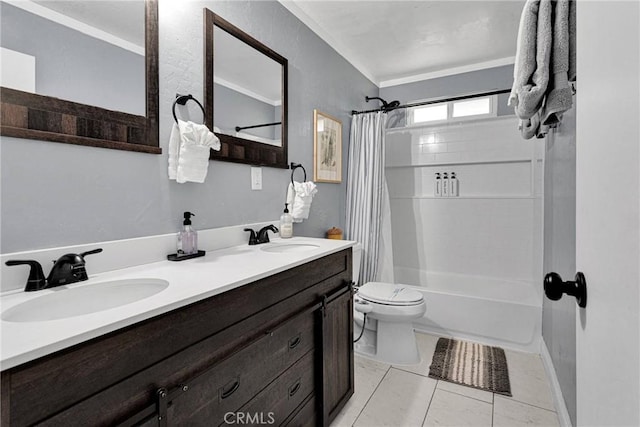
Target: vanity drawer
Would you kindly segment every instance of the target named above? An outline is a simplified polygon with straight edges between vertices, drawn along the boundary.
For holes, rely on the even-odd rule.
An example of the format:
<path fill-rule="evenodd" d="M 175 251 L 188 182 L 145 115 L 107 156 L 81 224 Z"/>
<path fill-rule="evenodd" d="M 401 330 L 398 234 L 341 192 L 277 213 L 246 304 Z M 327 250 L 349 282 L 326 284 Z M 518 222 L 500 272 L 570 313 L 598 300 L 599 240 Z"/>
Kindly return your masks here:
<path fill-rule="evenodd" d="M 166 417 L 170 425 L 216 425 L 224 422 L 224 414 L 236 411 L 257 395 L 265 385 L 270 383 L 297 362 L 306 354 L 310 355 L 305 365 L 313 377 L 314 321 L 314 312 L 306 312 L 287 322 L 277 329 L 267 334 L 255 342 L 217 364 L 199 376 L 185 382 L 189 390 L 172 401 Z M 314 383 L 307 381 L 305 389 Z M 293 398 L 298 393 L 292 393 Z"/>
<path fill-rule="evenodd" d="M 292 416 L 281 425 L 293 427 L 314 427 L 320 424 L 318 421 L 318 416 L 316 412 L 316 399 L 315 394 L 312 394 Z"/>
<path fill-rule="evenodd" d="M 310 351 L 306 355 L 270 384 L 248 403 L 237 411 L 245 416 L 261 417 L 265 420 L 274 421 L 270 424 L 281 425 L 297 407 L 301 405 L 309 395 L 313 393 L 315 384 L 314 357 L 314 352 Z"/>

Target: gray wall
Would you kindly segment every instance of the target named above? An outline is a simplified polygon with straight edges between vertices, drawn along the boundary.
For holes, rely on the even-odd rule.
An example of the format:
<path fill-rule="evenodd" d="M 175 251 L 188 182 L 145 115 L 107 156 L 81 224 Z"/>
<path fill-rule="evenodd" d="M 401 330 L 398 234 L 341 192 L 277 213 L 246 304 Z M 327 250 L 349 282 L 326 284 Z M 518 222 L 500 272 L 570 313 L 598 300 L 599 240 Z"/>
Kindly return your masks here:
<path fill-rule="evenodd" d="M 555 132 L 551 132 L 546 139 L 544 210 L 544 273 L 555 271 L 565 280 L 573 280 L 576 271 L 576 114 L 575 108 L 565 113 L 562 123 Z M 576 305 L 575 298 L 564 295 L 559 301 L 551 301 L 545 297 L 543 301 L 543 318 L 542 329 L 543 339 L 549 351 L 572 423 L 576 426 Z"/>
<path fill-rule="evenodd" d="M 0 3 L 1 31 L 0 36 L 1 46 L 16 51 L 36 57 L 36 93 L 82 103 L 139 115 L 145 115 L 145 64 L 143 56 L 89 36 L 2 2 Z"/>
<path fill-rule="evenodd" d="M 505 89 L 510 89 L 513 82 L 513 64 L 497 67 L 426 80 L 383 88 L 380 89 L 380 96 L 387 101 L 399 100 L 403 104 L 414 101 L 435 98 L 454 96 L 471 93 Z M 507 105 L 508 94 L 498 96 L 498 116 L 513 114 L 513 108 Z"/>
<path fill-rule="evenodd" d="M 190 93 L 203 101 L 203 56 L 202 24 L 203 7 L 207 7 L 289 59 L 289 160 L 301 163 L 306 167 L 308 176 L 313 177 L 313 108 L 340 118 L 343 124 L 343 176 L 346 177 L 350 110 L 367 108 L 364 97 L 378 95 L 378 88 L 361 74 L 276 1 L 191 1 L 187 2 L 160 2 L 160 143 L 165 154 L 154 155 L 3 137 L 1 147 L 2 253 L 16 251 L 145 236 L 173 232 L 179 229 L 184 209 L 196 213 L 194 228 L 201 229 L 277 219 L 284 208 L 286 186 L 290 179 L 290 170 L 263 167 L 263 191 L 250 191 L 250 166 L 215 161 L 210 162 L 208 178 L 204 184 L 179 184 L 168 181 L 166 152 L 172 121 L 171 106 L 176 93 Z M 318 184 L 319 192 L 314 198 L 309 220 L 294 226 L 294 234 L 321 237 L 328 228 L 344 226 L 345 196 L 346 181 L 341 184 Z M 199 118 L 201 114 L 196 105 L 192 115 Z"/>

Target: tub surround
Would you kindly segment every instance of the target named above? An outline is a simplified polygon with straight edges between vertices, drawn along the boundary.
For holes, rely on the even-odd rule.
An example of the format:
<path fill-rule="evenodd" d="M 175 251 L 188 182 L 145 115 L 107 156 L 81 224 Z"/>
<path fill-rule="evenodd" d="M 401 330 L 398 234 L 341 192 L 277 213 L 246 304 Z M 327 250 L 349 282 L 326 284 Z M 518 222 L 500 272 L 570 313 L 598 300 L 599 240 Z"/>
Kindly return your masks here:
<path fill-rule="evenodd" d="M 25 301 L 53 292 L 64 292 L 65 288 L 90 286 L 108 281 L 151 278 L 166 280 L 170 283 L 168 288 L 150 297 L 115 308 L 85 315 L 42 322 L 10 322 L 2 320 L 2 348 L 1 361 L 3 371 L 38 358 L 201 300 L 214 296 L 351 247 L 354 242 L 298 237 L 285 240 L 274 238 L 271 245 L 287 243 L 309 243 L 319 247 L 305 252 L 283 253 L 268 252 L 262 249 L 271 244 L 250 246 L 245 243 L 216 250 L 208 249 L 216 246 L 214 236 L 235 236 L 225 241 L 234 243 L 239 237 L 246 238 L 243 234 L 238 234 L 238 226 L 224 229 L 200 231 L 199 235 L 202 240 L 200 247 L 208 251 L 205 257 L 180 262 L 160 261 L 109 271 L 101 271 L 95 258 L 88 261 L 87 268 L 89 275 L 88 281 L 37 292 L 27 293 L 17 290 L 6 292 L 2 295 L 2 310 L 7 310 Z M 122 242 L 97 243 L 86 247 L 103 247 L 105 256 L 112 257 L 111 262 L 135 253 L 138 246 L 156 246 L 158 253 L 168 253 L 161 243 L 170 237 L 175 243 L 175 234 Z M 72 248 L 42 251 L 48 255 L 53 252 L 59 255 Z M 3 264 L 6 259 L 15 258 L 20 254 L 7 254 L 2 257 Z M 121 250 L 109 255 L 109 248 Z M 25 277 L 17 283 L 23 288 Z M 219 239 L 216 245 L 222 245 L 225 240 Z M 101 265 L 109 265 L 109 260 Z"/>

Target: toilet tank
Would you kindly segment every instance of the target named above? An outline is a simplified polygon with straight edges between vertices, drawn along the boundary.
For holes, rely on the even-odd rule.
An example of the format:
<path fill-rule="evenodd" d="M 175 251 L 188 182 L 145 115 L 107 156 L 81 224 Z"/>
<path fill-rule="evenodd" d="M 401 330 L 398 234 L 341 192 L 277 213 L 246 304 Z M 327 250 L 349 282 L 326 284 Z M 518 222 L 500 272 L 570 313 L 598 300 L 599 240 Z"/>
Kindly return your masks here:
<path fill-rule="evenodd" d="M 352 248 L 352 279 L 356 286 L 360 284 L 358 282 L 359 278 L 360 270 L 362 255 L 362 247 L 360 243 L 356 243 Z"/>

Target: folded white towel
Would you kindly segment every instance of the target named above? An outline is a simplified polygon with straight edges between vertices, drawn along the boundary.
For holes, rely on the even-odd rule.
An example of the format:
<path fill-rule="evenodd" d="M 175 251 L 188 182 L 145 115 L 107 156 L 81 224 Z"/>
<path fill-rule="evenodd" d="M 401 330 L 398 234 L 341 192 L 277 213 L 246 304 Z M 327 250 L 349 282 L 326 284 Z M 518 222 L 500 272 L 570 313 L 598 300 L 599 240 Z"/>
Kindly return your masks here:
<path fill-rule="evenodd" d="M 287 194 L 287 202 L 289 205 L 290 211 L 294 222 L 299 223 L 308 218 L 313 197 L 318 191 L 315 183 L 308 181 L 302 183 L 295 181 L 289 184 Z"/>
<path fill-rule="evenodd" d="M 179 141 L 177 155 L 175 148 L 176 142 L 175 133 L 175 124 L 170 137 L 169 158 L 169 178 L 174 179 L 179 183 L 192 182 L 203 183 L 206 177 L 208 168 L 210 149 L 220 150 L 220 140 L 204 125 L 178 120 L 177 128 L 179 135 Z M 175 178 L 173 176 L 175 170 Z"/>
<path fill-rule="evenodd" d="M 175 180 L 177 176 L 178 162 L 180 142 L 180 133 L 179 128 L 177 123 L 173 123 L 169 141 L 168 156 L 168 174 L 170 180 Z"/>

